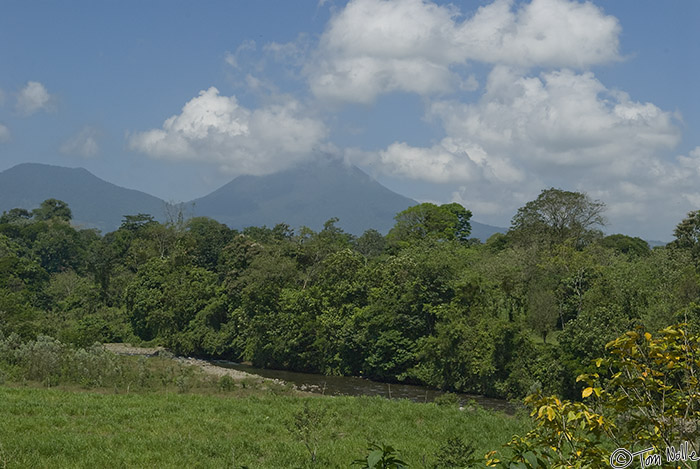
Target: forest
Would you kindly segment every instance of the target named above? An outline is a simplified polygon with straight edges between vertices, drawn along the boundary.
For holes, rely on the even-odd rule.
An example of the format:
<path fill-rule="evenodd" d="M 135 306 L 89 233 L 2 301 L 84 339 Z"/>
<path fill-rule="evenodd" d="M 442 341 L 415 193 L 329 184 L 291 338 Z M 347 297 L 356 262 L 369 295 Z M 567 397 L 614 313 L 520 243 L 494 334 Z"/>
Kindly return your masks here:
<path fill-rule="evenodd" d="M 605 204 L 582 193 L 550 188 L 518 210 L 507 233 L 493 235 L 485 244 L 469 236 L 471 212 L 458 204 L 419 204 L 395 215 L 395 225 L 386 236 L 372 229 L 356 237 L 338 228 L 338 219 L 329 219 L 320 231 L 280 224 L 237 231 L 207 217 L 187 218 L 181 210 L 172 210 L 164 224 L 147 214 L 125 215 L 119 230 L 105 234 L 71 225 L 70 206 L 51 198 L 32 211 L 15 208 L 0 216 L 0 342 L 26 342 L 47 336 L 75 347 L 111 342 L 162 345 L 178 355 L 252 362 L 255 366 L 336 375 L 358 376 L 385 382 L 417 383 L 444 390 L 515 399 L 529 396 L 541 429 L 556 423 L 560 414 L 565 416 L 595 434 L 609 433 L 604 420 L 580 402 L 584 397 L 614 398 L 612 383 L 637 387 L 638 381 L 622 383 L 619 373 L 603 380 L 599 367 L 611 356 L 639 358 L 640 341 L 654 364 L 640 369 L 644 377 L 661 364 L 674 372 L 692 346 L 675 343 L 681 355 L 669 360 L 667 352 L 678 337 L 694 337 L 697 354 L 700 326 L 700 211 L 691 213 L 677 225 L 672 243 L 651 249 L 645 240 L 620 234 L 604 235 Z M 531 445 L 549 446 L 534 434 L 513 443 L 519 467 L 538 467 Z M 687 382 L 687 369 L 680 371 L 686 407 L 697 413 L 697 379 Z M 631 366 L 625 360 L 609 363 L 613 370 Z M 600 458 L 600 447 L 583 442 L 583 446 Z M 657 343 L 649 332 L 662 331 Z"/>
<path fill-rule="evenodd" d="M 698 262 L 700 258 L 700 214 L 695 211 L 677 225 L 674 242 L 651 250 L 645 241 L 620 234 L 603 236 L 605 204 L 580 193 L 550 188 L 518 210 L 507 234 L 495 234 L 485 243 L 469 238 L 471 213 L 459 204 L 420 204 L 397 214 L 394 228 L 385 236 L 371 229 L 356 238 L 336 226 L 338 219 L 329 219 L 318 233 L 303 227 L 296 232 L 288 226 L 250 227 L 239 233 L 209 218 L 185 218 L 182 212 L 172 213 L 167 223 L 158 223 L 148 214 L 126 215 L 119 230 L 105 234 L 72 226 L 70 207 L 56 199 L 47 200 L 36 210 L 13 209 L 0 216 L 0 333 L 28 339 L 44 334 L 81 347 L 98 342 L 145 342 L 161 344 L 179 355 L 249 361 L 258 366 L 335 375 L 361 376 L 379 381 L 421 383 L 441 389 L 512 398 L 523 397 L 536 389 L 566 397 L 580 396 L 581 387 L 574 380 L 605 352 L 605 344 L 638 325 L 654 331 L 685 320 L 695 327 L 700 320 Z"/>

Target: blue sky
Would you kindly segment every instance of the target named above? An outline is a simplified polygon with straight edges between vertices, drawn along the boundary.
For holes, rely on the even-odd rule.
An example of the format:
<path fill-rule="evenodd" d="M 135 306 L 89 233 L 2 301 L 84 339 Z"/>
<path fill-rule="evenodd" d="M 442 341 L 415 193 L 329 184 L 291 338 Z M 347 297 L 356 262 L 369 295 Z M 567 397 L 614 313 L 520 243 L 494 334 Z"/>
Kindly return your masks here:
<path fill-rule="evenodd" d="M 464 203 L 479 221 L 507 227 L 516 210 L 547 187 L 584 191 L 607 204 L 608 231 L 667 241 L 686 211 L 700 209 L 700 95 L 697 85 L 700 68 L 700 3 L 688 0 L 669 2 L 630 0 L 583 2 L 564 0 L 431 2 L 418 0 L 281 1 L 3 2 L 0 34 L 0 171 L 26 161 L 86 168 L 106 180 L 178 202 L 202 196 L 240 174 L 265 174 L 319 158 L 338 157 L 359 166 L 393 190 L 421 201 Z"/>

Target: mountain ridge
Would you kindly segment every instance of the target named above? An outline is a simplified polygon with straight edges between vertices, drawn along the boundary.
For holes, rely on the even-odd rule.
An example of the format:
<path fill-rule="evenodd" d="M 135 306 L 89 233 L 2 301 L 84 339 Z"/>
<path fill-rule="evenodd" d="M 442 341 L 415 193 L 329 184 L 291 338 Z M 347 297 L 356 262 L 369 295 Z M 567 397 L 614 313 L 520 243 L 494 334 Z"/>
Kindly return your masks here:
<path fill-rule="evenodd" d="M 329 218 L 339 217 L 338 225 L 348 232 L 357 235 L 372 227 L 385 234 L 393 226 L 395 214 L 419 202 L 389 190 L 357 167 L 333 160 L 304 165 L 265 176 L 241 175 L 204 196 L 185 203 L 193 206 L 193 216 L 207 216 L 238 230 L 248 226 L 273 226 L 278 223 L 286 223 L 296 229 L 304 225 L 318 231 Z M 33 209 L 49 197 L 66 201 L 73 212 L 74 224 L 107 232 L 118 229 L 124 215 L 147 213 L 162 221 L 165 217 L 167 202 L 142 191 L 122 187 L 102 179 L 83 168 L 74 168 L 38 163 L 22 163 L 0 172 L 0 212 L 16 208 Z M 484 241 L 495 232 L 506 232 L 505 228 L 491 226 L 472 221 L 472 236 Z"/>
<path fill-rule="evenodd" d="M 104 232 L 111 231 L 118 228 L 124 215 L 140 213 L 148 213 L 161 221 L 164 217 L 166 203 L 161 199 L 141 191 L 125 188 L 101 179 L 84 168 L 73 168 L 37 163 L 21 163 L 0 173 L 0 212 L 15 208 L 31 209 L 38 207 L 42 201 L 51 198 L 62 200 L 68 204 L 73 214 L 73 223 L 88 228 L 97 228 Z"/>

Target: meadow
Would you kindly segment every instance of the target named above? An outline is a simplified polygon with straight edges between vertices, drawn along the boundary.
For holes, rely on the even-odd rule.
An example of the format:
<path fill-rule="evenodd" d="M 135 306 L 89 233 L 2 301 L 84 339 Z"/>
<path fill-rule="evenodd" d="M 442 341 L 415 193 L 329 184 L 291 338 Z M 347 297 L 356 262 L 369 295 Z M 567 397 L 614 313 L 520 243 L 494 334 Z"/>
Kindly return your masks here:
<path fill-rule="evenodd" d="M 58 468 L 130 467 L 269 468 L 349 467 L 353 460 L 366 456 L 369 443 L 391 444 L 411 467 L 436 467 L 448 441 L 457 437 L 474 449 L 474 454 L 479 456 L 508 442 L 514 433 L 525 433 L 527 418 L 487 411 L 471 406 L 462 411 L 455 405 L 418 404 L 412 402 L 379 398 L 276 395 L 271 390 L 260 390 L 243 397 L 222 392 L 215 394 L 142 391 L 137 393 L 121 393 L 40 388 L 29 385 L 0 386 L 0 415 L 4 416 L 0 430 L 0 468 L 47 467 Z"/>

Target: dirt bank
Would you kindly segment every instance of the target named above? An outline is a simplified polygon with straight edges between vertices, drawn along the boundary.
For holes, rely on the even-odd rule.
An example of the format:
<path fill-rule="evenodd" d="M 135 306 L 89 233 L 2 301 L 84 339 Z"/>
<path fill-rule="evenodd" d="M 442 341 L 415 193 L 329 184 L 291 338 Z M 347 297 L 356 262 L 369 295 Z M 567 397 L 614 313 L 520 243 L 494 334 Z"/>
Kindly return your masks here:
<path fill-rule="evenodd" d="M 278 383 L 284 383 L 280 380 L 272 379 L 266 379 L 259 376 L 241 371 L 215 366 L 204 360 L 187 357 L 175 357 L 163 347 L 138 347 L 127 344 L 119 343 L 111 343 L 109 344 L 103 344 L 103 347 L 110 352 L 121 355 L 156 356 L 162 356 L 171 357 L 175 360 L 186 365 L 199 367 L 205 373 L 219 377 L 227 375 L 236 380 L 254 380 L 261 383 L 270 381 Z"/>

